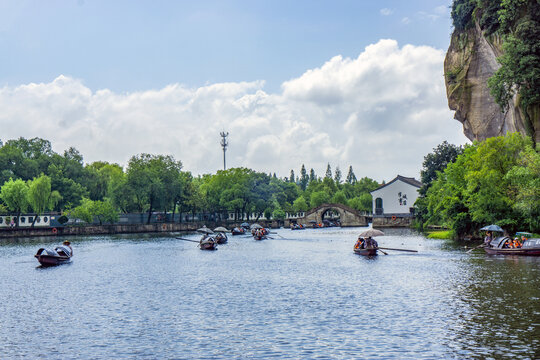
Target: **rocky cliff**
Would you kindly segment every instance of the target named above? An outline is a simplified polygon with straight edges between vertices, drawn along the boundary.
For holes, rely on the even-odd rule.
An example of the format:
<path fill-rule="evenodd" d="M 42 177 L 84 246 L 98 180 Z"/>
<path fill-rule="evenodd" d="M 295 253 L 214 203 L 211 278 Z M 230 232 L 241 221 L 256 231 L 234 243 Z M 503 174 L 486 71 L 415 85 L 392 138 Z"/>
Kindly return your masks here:
<path fill-rule="evenodd" d="M 454 118 L 463 124 L 464 134 L 471 140 L 484 140 L 490 137 L 503 135 L 509 132 L 519 132 L 531 136 L 536 142 L 540 144 L 540 122 L 536 109 L 529 108 L 528 116 L 523 112 L 518 91 L 513 96 L 504 112 L 491 94 L 488 85 L 488 80 L 501 66 L 496 58 L 503 54 L 503 38 L 499 32 L 493 32 L 490 36 L 480 27 L 478 19 L 472 14 L 468 26 L 462 29 L 455 29 L 452 35 L 451 42 L 444 63 L 445 80 L 449 107 L 456 112 Z"/>

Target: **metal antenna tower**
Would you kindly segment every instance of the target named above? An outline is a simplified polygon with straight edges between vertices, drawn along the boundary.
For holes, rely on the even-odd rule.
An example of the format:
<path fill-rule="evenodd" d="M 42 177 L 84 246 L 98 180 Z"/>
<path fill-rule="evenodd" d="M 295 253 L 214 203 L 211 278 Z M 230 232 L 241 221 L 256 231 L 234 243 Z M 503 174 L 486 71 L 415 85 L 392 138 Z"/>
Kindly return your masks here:
<path fill-rule="evenodd" d="M 228 145 L 227 136 L 228 138 L 229 133 L 221 132 L 220 134 L 222 138 L 221 141 L 221 145 L 223 149 L 223 158 L 224 170 L 226 170 L 226 156 L 225 158 L 226 149 Z"/>

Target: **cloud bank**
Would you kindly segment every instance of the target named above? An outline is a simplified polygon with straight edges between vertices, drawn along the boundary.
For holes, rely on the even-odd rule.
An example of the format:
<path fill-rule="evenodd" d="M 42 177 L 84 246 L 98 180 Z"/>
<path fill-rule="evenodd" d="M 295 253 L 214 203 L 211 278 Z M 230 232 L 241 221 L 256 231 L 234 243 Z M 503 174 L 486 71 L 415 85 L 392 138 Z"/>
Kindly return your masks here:
<path fill-rule="evenodd" d="M 368 176 L 379 181 L 389 180 L 398 174 L 418 177 L 424 156 L 444 140 L 458 144 L 466 143 L 460 124 L 454 120 L 446 102 L 443 75 L 444 52 L 430 47 L 406 45 L 400 48 L 395 40 L 381 40 L 369 46 L 355 59 L 336 56 L 320 66 L 282 84 L 282 92 L 275 94 L 265 93 L 263 81 L 212 84 L 196 88 L 188 88 L 180 84 L 172 84 L 161 89 L 129 93 L 116 93 L 106 89 L 93 92 L 81 80 L 61 75 L 49 83 L 6 86 L 0 89 L 0 140 L 39 137 L 52 141 L 54 151 L 61 152 L 72 145 L 79 150 L 87 163 L 99 160 L 126 164 L 130 157 L 138 153 L 170 154 L 184 163 L 184 169 L 195 174 L 212 173 L 222 168 L 222 153 L 219 133 L 224 130 L 230 132 L 227 159 L 227 167 L 242 166 L 265 172 L 275 172 L 280 176 L 287 176 L 292 168 L 297 174 L 302 164 L 322 175 L 328 162 L 334 169 L 338 164 L 344 173 L 351 164 L 358 177 Z"/>

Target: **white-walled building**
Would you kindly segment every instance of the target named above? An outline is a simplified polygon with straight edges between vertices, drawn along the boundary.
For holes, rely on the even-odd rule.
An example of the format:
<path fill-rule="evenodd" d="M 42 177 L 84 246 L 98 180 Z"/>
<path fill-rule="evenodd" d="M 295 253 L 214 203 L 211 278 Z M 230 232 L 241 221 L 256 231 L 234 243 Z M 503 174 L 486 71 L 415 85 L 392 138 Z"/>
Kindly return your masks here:
<path fill-rule="evenodd" d="M 419 195 L 417 190 L 422 186 L 421 182 L 413 178 L 404 177 L 399 175 L 396 178 L 374 190 L 371 193 L 373 200 L 373 216 L 392 217 L 403 217 L 412 216 L 414 204 Z"/>

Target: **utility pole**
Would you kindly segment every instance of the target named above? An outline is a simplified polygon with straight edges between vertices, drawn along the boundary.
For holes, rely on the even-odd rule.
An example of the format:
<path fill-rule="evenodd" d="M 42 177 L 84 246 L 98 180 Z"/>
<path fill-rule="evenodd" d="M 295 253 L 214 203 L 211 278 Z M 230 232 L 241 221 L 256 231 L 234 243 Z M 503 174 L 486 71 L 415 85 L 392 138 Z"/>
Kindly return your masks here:
<path fill-rule="evenodd" d="M 221 145 L 223 149 L 223 158 L 224 170 L 226 170 L 226 159 L 225 155 L 226 153 L 226 149 L 228 145 L 227 137 L 229 134 L 230 133 L 221 132 L 220 134 L 222 138 L 221 141 Z"/>

